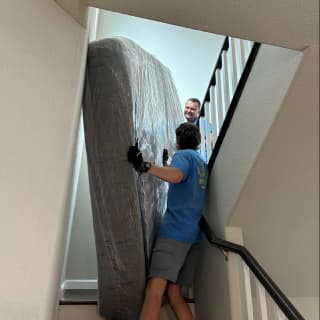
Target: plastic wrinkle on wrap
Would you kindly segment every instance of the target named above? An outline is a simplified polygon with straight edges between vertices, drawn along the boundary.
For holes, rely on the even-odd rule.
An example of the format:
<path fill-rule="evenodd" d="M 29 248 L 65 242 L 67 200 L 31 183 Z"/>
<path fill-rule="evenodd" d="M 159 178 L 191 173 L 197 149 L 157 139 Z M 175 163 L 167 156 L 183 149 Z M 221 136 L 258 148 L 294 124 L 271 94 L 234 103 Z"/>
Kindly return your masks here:
<path fill-rule="evenodd" d="M 89 45 L 83 105 L 84 124 L 94 228 L 98 265 L 98 302 L 100 314 L 110 320 L 134 320 L 138 318 L 142 303 L 146 281 L 146 269 L 148 265 L 152 245 L 162 216 L 166 208 L 167 183 L 146 174 L 138 175 L 127 161 L 127 150 L 137 139 L 145 160 L 162 166 L 163 147 L 169 150 L 169 162 L 175 150 L 175 130 L 184 120 L 179 98 L 169 70 L 154 57 L 129 39 L 121 38 L 111 38 L 94 42 Z"/>

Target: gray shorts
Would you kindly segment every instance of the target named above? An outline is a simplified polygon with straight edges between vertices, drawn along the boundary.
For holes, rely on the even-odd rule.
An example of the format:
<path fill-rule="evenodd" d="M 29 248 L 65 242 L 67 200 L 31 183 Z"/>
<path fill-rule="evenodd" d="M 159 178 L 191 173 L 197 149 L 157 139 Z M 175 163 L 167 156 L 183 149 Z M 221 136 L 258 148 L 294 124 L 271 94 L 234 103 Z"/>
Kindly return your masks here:
<path fill-rule="evenodd" d="M 192 287 L 196 266 L 198 260 L 200 248 L 200 244 L 189 244 L 166 238 L 158 238 L 152 253 L 151 262 L 149 270 L 149 278 L 156 277 L 167 280 L 173 283 L 176 283 L 183 286 Z"/>

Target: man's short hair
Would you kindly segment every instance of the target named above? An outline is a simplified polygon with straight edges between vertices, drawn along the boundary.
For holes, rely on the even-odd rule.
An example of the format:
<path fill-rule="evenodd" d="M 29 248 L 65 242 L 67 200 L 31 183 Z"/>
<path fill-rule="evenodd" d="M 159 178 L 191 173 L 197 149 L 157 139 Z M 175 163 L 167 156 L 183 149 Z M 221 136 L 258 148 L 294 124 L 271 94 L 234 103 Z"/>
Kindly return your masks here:
<path fill-rule="evenodd" d="M 176 140 L 178 147 L 180 150 L 187 149 L 193 149 L 193 150 L 197 149 L 201 141 L 201 136 L 198 127 L 191 123 L 183 123 L 175 130 L 176 136 Z"/>
<path fill-rule="evenodd" d="M 186 101 L 191 101 L 191 102 L 199 104 L 198 105 L 200 110 L 201 104 L 201 103 L 199 99 L 193 97 L 191 98 L 190 98 Z"/>

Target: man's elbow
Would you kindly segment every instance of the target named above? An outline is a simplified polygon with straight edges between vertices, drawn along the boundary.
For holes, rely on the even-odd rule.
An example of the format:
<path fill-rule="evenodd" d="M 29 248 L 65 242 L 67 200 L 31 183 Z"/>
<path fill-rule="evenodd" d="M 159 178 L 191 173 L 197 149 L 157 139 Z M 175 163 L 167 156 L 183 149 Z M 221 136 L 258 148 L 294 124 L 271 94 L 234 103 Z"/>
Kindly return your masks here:
<path fill-rule="evenodd" d="M 181 182 L 182 182 L 183 178 L 183 174 L 179 171 L 180 172 L 175 172 L 177 173 L 173 175 L 172 178 L 171 183 L 173 183 L 177 184 Z"/>

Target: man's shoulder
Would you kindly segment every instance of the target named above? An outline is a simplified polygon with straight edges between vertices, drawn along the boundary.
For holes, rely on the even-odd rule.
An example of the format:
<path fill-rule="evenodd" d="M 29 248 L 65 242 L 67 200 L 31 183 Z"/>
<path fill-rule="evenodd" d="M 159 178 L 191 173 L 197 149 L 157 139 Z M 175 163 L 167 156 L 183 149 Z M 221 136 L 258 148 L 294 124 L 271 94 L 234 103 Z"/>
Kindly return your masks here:
<path fill-rule="evenodd" d="M 178 150 L 176 153 L 183 155 L 189 155 L 189 156 L 198 158 L 202 159 L 198 151 L 193 149 L 185 149 L 181 150 Z"/>
<path fill-rule="evenodd" d="M 203 163 L 205 166 L 206 164 L 205 162 L 197 150 L 189 149 L 184 149 L 182 150 L 178 150 L 176 153 L 177 157 L 180 157 L 185 158 L 190 160 L 194 159 L 195 160 L 199 163 Z"/>
<path fill-rule="evenodd" d="M 183 150 L 178 150 L 177 149 L 176 154 L 183 154 L 181 155 L 185 154 L 188 155 L 188 154 L 192 155 L 197 154 L 197 151 L 192 149 L 181 149 Z"/>

